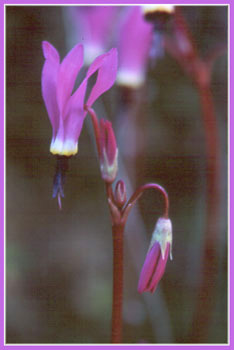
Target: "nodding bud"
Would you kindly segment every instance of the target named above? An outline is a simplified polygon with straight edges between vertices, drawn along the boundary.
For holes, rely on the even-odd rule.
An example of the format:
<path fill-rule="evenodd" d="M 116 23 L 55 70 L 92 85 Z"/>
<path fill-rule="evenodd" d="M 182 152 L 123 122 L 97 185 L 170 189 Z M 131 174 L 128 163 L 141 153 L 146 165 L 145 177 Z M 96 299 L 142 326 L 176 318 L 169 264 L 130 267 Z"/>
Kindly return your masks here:
<path fill-rule="evenodd" d="M 126 194 L 126 187 L 124 181 L 121 180 L 117 182 L 115 189 L 115 199 L 116 203 L 119 208 L 122 208 L 126 202 L 127 197 Z"/>
<path fill-rule="evenodd" d="M 140 294 L 147 291 L 153 293 L 156 289 L 159 282 L 164 274 L 169 254 L 170 252 L 170 257 L 172 260 L 171 248 L 172 250 L 172 228 L 171 221 L 166 218 L 159 218 L 156 224 L 152 237 L 149 249 L 146 256 L 144 264 L 142 268 L 138 284 L 138 290 Z"/>
<path fill-rule="evenodd" d="M 100 122 L 100 167 L 103 180 L 107 182 L 112 183 L 115 179 L 117 174 L 118 166 L 118 150 L 117 148 L 115 135 L 112 126 L 111 122 L 101 119 Z"/>

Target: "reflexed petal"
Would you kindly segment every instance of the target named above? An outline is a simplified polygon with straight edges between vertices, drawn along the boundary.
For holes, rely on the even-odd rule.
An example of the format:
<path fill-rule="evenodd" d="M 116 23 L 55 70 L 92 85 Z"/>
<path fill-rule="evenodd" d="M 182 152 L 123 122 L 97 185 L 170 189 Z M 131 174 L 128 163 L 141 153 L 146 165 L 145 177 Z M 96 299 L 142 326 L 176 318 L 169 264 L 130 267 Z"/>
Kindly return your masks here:
<path fill-rule="evenodd" d="M 68 100 L 71 95 L 77 76 L 83 64 L 83 45 L 78 44 L 71 50 L 63 60 L 60 66 L 58 77 L 57 96 L 59 109 L 62 116 L 64 119 L 64 112 L 65 106 Z"/>
<path fill-rule="evenodd" d="M 98 74 L 96 82 L 93 87 L 86 103 L 89 107 L 93 104 L 99 96 L 109 89 L 114 83 L 116 78 L 117 70 L 117 50 L 112 48 L 109 52 L 98 57 L 96 59 L 90 67 L 87 73 L 86 77 L 87 79 L 98 70 Z"/>
<path fill-rule="evenodd" d="M 59 112 L 57 102 L 56 90 L 57 88 L 57 81 L 59 66 L 59 55 L 56 49 L 48 42 L 44 41 L 42 44 L 43 52 L 45 59 L 46 59 L 42 70 L 42 76 L 41 80 L 42 94 L 46 107 L 49 117 L 53 130 L 53 136 L 54 138 L 58 130 L 59 124 Z"/>
<path fill-rule="evenodd" d="M 53 45 L 46 41 L 43 41 L 42 43 L 42 47 L 45 60 L 46 59 L 48 59 L 55 62 L 56 64 L 60 62 L 60 58 L 58 53 L 56 49 Z"/>
<path fill-rule="evenodd" d="M 158 242 L 155 242 L 155 243 L 147 254 L 146 257 L 144 264 L 141 271 L 139 280 L 138 285 L 138 292 L 141 293 L 147 290 L 147 286 L 151 279 L 159 257 L 160 253 L 160 247 Z"/>

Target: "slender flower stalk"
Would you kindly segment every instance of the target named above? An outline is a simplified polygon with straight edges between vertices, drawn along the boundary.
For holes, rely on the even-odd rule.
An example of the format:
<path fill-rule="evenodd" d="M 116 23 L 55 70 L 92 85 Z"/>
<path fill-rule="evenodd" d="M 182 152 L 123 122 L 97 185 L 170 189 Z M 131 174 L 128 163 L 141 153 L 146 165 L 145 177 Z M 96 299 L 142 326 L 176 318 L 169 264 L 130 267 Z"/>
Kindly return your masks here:
<path fill-rule="evenodd" d="M 112 328 L 111 343 L 122 343 L 122 320 L 123 298 L 123 268 L 124 258 L 123 254 L 124 244 L 124 236 L 123 238 L 124 230 L 124 225 L 120 223 L 112 225 L 113 250 L 113 291 L 112 314 Z"/>
<path fill-rule="evenodd" d="M 166 37 L 165 46 L 168 51 L 175 58 L 195 84 L 198 90 L 201 106 L 202 118 L 205 135 L 207 163 L 206 170 L 207 183 L 206 192 L 206 228 L 204 240 L 204 244 L 202 268 L 202 278 L 198 293 L 197 305 L 195 313 L 193 317 L 192 328 L 189 337 L 189 341 L 193 343 L 202 342 L 206 341 L 210 321 L 214 306 L 215 298 L 213 285 L 214 286 L 216 282 L 218 266 L 217 247 L 216 243 L 218 238 L 217 226 L 214 224 L 217 219 L 220 195 L 219 178 L 220 167 L 219 160 L 219 148 L 218 131 L 213 100 L 211 90 L 211 70 L 213 63 L 217 56 L 223 53 L 223 49 L 217 48 L 217 51 L 208 56 L 208 59 L 201 59 L 198 52 L 188 26 L 184 17 L 178 7 L 175 13 L 174 30 L 174 40 Z M 209 298 L 205 297 L 209 294 Z"/>
<path fill-rule="evenodd" d="M 135 191 L 128 201 L 126 199 L 126 190 L 124 180 L 119 180 L 116 184 L 115 191 L 112 190 L 112 184 L 116 177 L 117 171 L 111 180 L 103 175 L 102 166 L 100 166 L 103 180 L 105 181 L 106 189 L 106 193 L 110 211 L 112 224 L 113 250 L 113 291 L 112 314 L 112 330 L 111 343 L 122 343 L 122 317 L 123 295 L 123 263 L 124 231 L 128 216 L 131 210 L 145 190 L 152 189 L 160 192 L 163 196 L 165 204 L 163 218 L 159 218 L 153 238 L 157 241 L 161 248 L 160 257 L 160 261 L 156 260 L 153 270 L 151 268 L 151 277 L 149 275 L 149 269 L 148 265 L 151 265 L 151 259 L 147 259 L 143 267 L 140 278 L 139 287 L 140 293 L 148 289 L 148 282 L 152 278 L 152 283 L 150 287 L 151 292 L 155 291 L 156 287 L 164 272 L 168 255 L 171 248 L 172 241 L 171 224 L 168 218 L 169 202 L 167 193 L 163 187 L 157 184 L 152 183 L 141 186 Z M 102 154 L 103 148 L 108 155 L 108 162 L 113 162 L 117 153 L 117 148 L 114 133 L 111 125 L 104 121 L 99 123 L 95 112 L 92 108 L 85 106 L 86 111 L 90 114 L 92 120 L 99 157 L 100 165 L 102 164 Z M 105 131 L 104 143 L 102 135 L 104 129 Z M 154 272 L 157 265 L 159 270 Z M 152 249 L 154 253 L 155 248 Z M 147 284 L 144 283 L 148 280 Z"/>

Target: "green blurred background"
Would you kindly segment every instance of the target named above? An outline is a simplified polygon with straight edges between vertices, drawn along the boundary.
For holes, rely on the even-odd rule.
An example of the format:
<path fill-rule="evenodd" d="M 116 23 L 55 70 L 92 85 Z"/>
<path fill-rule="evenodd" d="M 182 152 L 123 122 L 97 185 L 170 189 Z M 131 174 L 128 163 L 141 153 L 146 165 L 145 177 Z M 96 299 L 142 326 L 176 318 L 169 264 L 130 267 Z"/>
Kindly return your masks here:
<path fill-rule="evenodd" d="M 63 210 L 59 211 L 57 201 L 52 198 L 52 185 L 56 162 L 55 158 L 49 151 L 51 136 L 51 127 L 41 95 L 41 72 L 44 60 L 40 43 L 46 39 L 55 46 L 63 58 L 69 49 L 65 9 L 59 6 L 6 6 L 6 177 L 6 288 L 6 343 L 109 343 L 110 335 L 112 279 L 112 249 L 111 226 L 104 185 L 100 177 L 90 120 L 86 120 L 79 141 L 79 154 L 71 158 L 65 188 Z M 137 291 L 138 278 L 156 220 L 162 213 L 161 197 L 149 192 L 140 199 L 138 207 L 131 214 L 125 231 L 124 300 L 124 343 L 184 343 L 190 327 L 199 284 L 205 216 L 205 145 L 198 94 L 193 84 L 184 74 L 177 62 L 167 54 L 149 69 L 146 85 L 141 91 L 135 92 L 138 102 L 127 117 L 122 105 L 123 91 L 115 85 L 94 107 L 99 116 L 112 120 L 117 135 L 120 155 L 120 169 L 118 178 L 126 180 L 128 197 L 136 186 L 148 182 L 157 182 L 167 189 L 171 202 L 170 215 L 173 225 L 173 261 L 168 262 L 166 272 L 155 294 L 139 295 Z M 216 302 L 211 321 L 207 343 L 227 343 L 227 55 L 222 55 L 215 63 L 212 79 L 212 86 L 221 146 L 221 198 L 220 215 L 215 223 L 219 230 L 218 252 L 219 256 L 219 271 L 215 288 Z M 202 56 L 211 48 L 227 42 L 227 6 L 189 6 L 182 8 Z"/>

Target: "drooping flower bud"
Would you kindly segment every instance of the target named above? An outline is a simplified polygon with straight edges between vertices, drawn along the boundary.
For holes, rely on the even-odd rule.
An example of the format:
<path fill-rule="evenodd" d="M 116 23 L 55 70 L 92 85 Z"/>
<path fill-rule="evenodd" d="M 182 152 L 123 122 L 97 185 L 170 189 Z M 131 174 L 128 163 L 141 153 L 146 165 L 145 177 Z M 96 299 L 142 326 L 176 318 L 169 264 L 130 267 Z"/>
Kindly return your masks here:
<path fill-rule="evenodd" d="M 166 218 L 159 218 L 156 224 L 152 237 L 148 252 L 143 266 L 141 272 L 138 285 L 138 289 L 139 293 L 143 292 L 148 291 L 152 293 L 156 290 L 158 284 L 164 273 L 169 254 L 170 254 L 170 259 L 172 259 L 172 225 L 170 219 Z"/>
<path fill-rule="evenodd" d="M 101 119 L 100 122 L 100 167 L 103 180 L 107 182 L 111 183 L 115 180 L 118 168 L 118 148 L 117 148 L 115 135 L 113 130 L 111 122 L 107 121 L 108 120 Z"/>
<path fill-rule="evenodd" d="M 115 189 L 115 199 L 117 204 L 119 208 L 121 208 L 123 207 L 125 203 L 127 198 L 126 195 L 126 187 L 124 181 L 121 180 L 117 182 Z"/>

